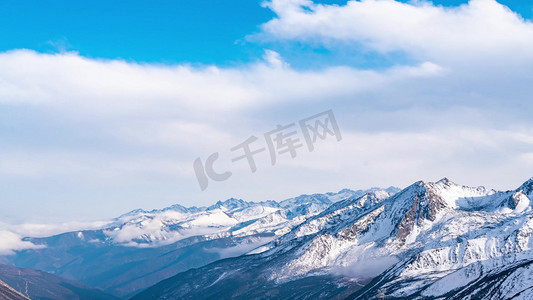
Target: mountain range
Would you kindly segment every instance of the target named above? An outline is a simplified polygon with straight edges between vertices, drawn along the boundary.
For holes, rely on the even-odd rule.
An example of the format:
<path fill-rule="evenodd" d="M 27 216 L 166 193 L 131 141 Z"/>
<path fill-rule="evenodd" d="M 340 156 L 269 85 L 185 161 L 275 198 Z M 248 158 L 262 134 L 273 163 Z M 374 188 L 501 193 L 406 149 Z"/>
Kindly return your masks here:
<path fill-rule="evenodd" d="M 85 297 L 99 293 L 98 299 L 128 298 L 143 299 L 533 299 L 533 177 L 514 190 L 504 191 L 460 185 L 445 178 L 436 182 L 416 182 L 402 190 L 394 188 L 357 191 L 345 190 L 335 193 L 304 195 L 282 201 L 248 202 L 232 198 L 207 207 L 187 207 L 175 205 L 159 210 L 135 210 L 114 219 L 100 229 L 69 232 L 45 238 L 26 237 L 25 241 L 41 246 L 34 249 L 18 250 L 12 255 L 0 257 L 0 262 L 12 266 L 0 266 L 0 296 L 44 299 L 37 291 L 54 291 L 56 296 L 47 299 L 92 299 Z M 18 281 L 5 275 L 17 273 Z"/>
<path fill-rule="evenodd" d="M 282 201 L 248 202 L 234 198 L 219 202 L 209 207 L 185 207 L 177 204 L 163 209 L 149 211 L 137 209 L 116 218 L 100 229 L 69 232 L 42 238 L 27 237 L 23 239 L 41 247 L 19 251 L 14 255 L 0 257 L 0 263 L 12 265 L 23 268 L 40 270 L 94 287 L 121 298 L 126 298 L 167 278 L 189 269 L 203 266 L 223 258 L 239 256 L 271 241 L 289 232 L 294 227 L 324 210 L 334 203 L 346 198 L 357 198 L 369 192 L 378 192 L 388 196 L 400 190 L 392 187 L 387 189 L 353 190 L 344 189 L 337 193 L 303 195 Z"/>
<path fill-rule="evenodd" d="M 137 295 L 134 299 L 371 299 L 533 299 L 533 239 L 533 218 L 531 202 L 533 198 L 533 177 L 515 190 L 501 192 L 480 187 L 469 187 L 456 184 L 445 178 L 435 183 L 419 181 L 391 196 L 383 196 L 378 193 L 370 193 L 358 198 L 340 201 L 295 227 L 288 233 L 246 255 L 218 261 L 203 267 L 184 272 L 163 281 Z"/>

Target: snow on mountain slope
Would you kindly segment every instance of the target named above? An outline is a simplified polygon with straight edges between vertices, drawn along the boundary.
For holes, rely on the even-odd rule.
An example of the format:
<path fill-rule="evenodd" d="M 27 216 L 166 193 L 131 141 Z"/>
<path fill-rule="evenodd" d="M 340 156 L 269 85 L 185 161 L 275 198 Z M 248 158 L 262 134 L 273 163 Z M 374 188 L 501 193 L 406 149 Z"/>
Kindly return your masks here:
<path fill-rule="evenodd" d="M 411 297 L 431 282 L 455 270 L 459 270 L 474 263 L 483 262 L 486 269 L 502 268 L 507 263 L 519 260 L 518 254 L 525 253 L 532 248 L 533 220 L 530 193 L 531 179 L 515 191 L 498 192 L 480 187 L 476 188 L 461 186 L 444 179 L 436 183 L 418 182 L 390 198 L 374 204 L 371 209 L 356 214 L 349 220 L 353 225 L 347 229 L 344 222 L 334 222 L 335 226 L 328 230 L 323 230 L 307 244 L 303 246 L 300 253 L 281 268 L 281 272 L 275 275 L 276 280 L 305 274 L 313 270 L 324 268 L 331 270 L 351 268 L 370 259 L 381 264 L 385 259 L 389 264 L 383 264 L 383 271 L 399 261 L 406 262 L 395 274 L 395 279 L 381 286 L 381 292 L 393 297 Z M 441 296 L 454 290 L 454 286 L 450 285 L 447 291 L 441 284 L 439 296 L 434 290 L 434 297 Z M 312 226 L 313 220 L 309 220 L 300 226 L 305 227 Z M 406 283 L 405 287 L 397 288 L 396 280 Z M 413 284 L 412 280 L 405 279 L 423 278 L 419 284 Z M 302 229 L 298 228 L 292 232 L 296 235 Z M 347 239 L 345 234 L 347 230 L 352 234 Z M 332 214 L 324 214 L 322 218 L 326 217 L 332 218 Z M 363 272 L 359 277 L 370 276 Z M 289 235 L 282 239 L 291 239 Z"/>
<path fill-rule="evenodd" d="M 169 244 L 191 236 L 202 235 L 214 238 L 230 235 L 242 236 L 268 232 L 272 232 L 281 235 L 287 233 L 294 226 L 301 223 L 307 218 L 322 211 L 335 202 L 344 199 L 358 197 L 370 191 L 387 194 L 392 193 L 400 189 L 391 187 L 387 189 L 373 188 L 369 190 L 361 190 L 355 191 L 344 189 L 337 193 L 303 195 L 278 202 L 274 201 L 250 202 L 232 198 L 225 201 L 220 201 L 209 207 L 199 207 L 186 208 L 180 205 L 176 205 L 160 210 L 147 211 L 139 209 L 123 215 L 116 219 L 104 232 L 114 242 L 130 246 L 157 246 Z"/>
<path fill-rule="evenodd" d="M 331 286 L 344 287 L 354 293 L 341 298 L 368 299 L 383 297 L 394 299 L 454 298 L 461 299 L 507 299 L 514 296 L 527 300 L 533 286 L 530 274 L 533 261 L 533 223 L 532 194 L 533 178 L 515 190 L 502 192 L 479 187 L 469 187 L 456 184 L 446 178 L 434 183 L 417 182 L 391 197 L 378 193 L 368 194 L 359 198 L 340 201 L 295 227 L 288 233 L 249 255 L 210 265 L 200 269 L 194 274 L 205 274 L 199 278 L 191 277 L 193 272 L 185 272 L 146 291 L 156 299 L 170 295 L 174 297 L 195 298 L 216 289 L 228 289 L 223 285 L 237 282 L 249 273 L 262 280 L 256 285 L 243 284 L 238 290 L 241 299 L 260 290 L 268 294 L 267 287 L 288 293 L 296 288 L 302 280 L 318 280 Z M 340 295 L 342 289 L 325 290 L 308 285 L 302 295 L 319 294 L 326 298 Z M 239 275 L 228 275 L 213 283 L 225 269 L 238 270 Z M 196 290 L 186 289 L 199 281 L 210 288 Z M 243 267 L 244 262 L 254 266 L 254 270 Z M 233 289 L 227 295 L 235 296 Z"/>
<path fill-rule="evenodd" d="M 522 251 L 529 248 L 530 222 L 526 215 L 531 211 L 530 200 L 520 189 L 507 192 L 498 192 L 491 190 L 461 186 L 444 179 L 436 183 L 417 182 L 394 196 L 384 200 L 367 195 L 350 204 L 337 209 L 335 205 L 318 216 L 310 219 L 280 240 L 292 240 L 306 234 L 319 233 L 307 244 L 302 246 L 302 250 L 294 260 L 284 266 L 280 274 L 276 274 L 276 279 L 304 274 L 310 270 L 324 267 L 333 268 L 352 265 L 362 259 L 388 257 L 401 257 L 415 249 L 422 251 L 418 257 L 402 274 L 406 276 L 423 272 L 446 270 L 464 266 L 473 262 Z"/>

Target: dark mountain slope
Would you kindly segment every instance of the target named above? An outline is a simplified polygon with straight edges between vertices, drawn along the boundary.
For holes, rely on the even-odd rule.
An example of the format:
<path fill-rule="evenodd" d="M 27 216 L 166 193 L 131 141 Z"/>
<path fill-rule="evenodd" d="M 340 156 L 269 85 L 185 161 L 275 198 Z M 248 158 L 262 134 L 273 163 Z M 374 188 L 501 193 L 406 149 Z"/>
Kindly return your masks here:
<path fill-rule="evenodd" d="M 23 269 L 5 265 L 0 265 L 0 279 L 19 292 L 28 297 L 34 300 L 44 299 L 63 300 L 115 300 L 120 299 L 94 288 L 41 271 L 29 269 Z"/>

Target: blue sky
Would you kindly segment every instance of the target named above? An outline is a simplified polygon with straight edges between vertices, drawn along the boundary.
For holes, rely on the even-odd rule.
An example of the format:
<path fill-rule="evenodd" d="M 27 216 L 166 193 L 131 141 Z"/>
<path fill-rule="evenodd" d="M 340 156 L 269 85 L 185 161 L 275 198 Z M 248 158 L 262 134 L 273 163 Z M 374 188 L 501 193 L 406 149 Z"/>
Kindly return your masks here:
<path fill-rule="evenodd" d="M 533 46 L 532 4 L 525 1 L 496 2 L 492 0 L 419 2 L 371 1 L 360 2 L 289 0 L 264 2 L 246 0 L 159 1 L 157 6 L 145 1 L 0 1 L 0 93 L 0 218 L 6 222 L 56 222 L 110 218 L 135 208 L 158 208 L 177 203 L 184 205 L 205 205 L 235 196 L 247 200 L 283 199 L 299 194 L 394 185 L 402 187 L 420 179 L 437 180 L 445 176 L 459 183 L 511 189 L 532 176 L 533 156 L 532 108 Z M 276 166 L 271 166 L 267 157 L 258 162 L 258 171 L 251 175 L 247 165 L 236 164 L 231 180 L 211 183 L 205 192 L 200 191 L 192 167 L 193 160 L 221 152 L 221 161 L 231 159 L 229 149 L 252 135 L 260 136 L 280 124 L 288 124 L 332 108 L 344 136 L 341 142 L 328 141 L 312 153 L 302 153 L 293 159 L 281 158 Z M 222 163 L 219 168 L 233 166 Z"/>
<path fill-rule="evenodd" d="M 211 1 L 201 0 L 197 1 L 159 1 L 157 7 L 146 1 L 93 1 L 89 2 L 71 1 L 3 1 L 0 5 L 0 20 L 2 26 L 10 30 L 2 30 L 1 50 L 26 48 L 44 52 L 57 51 L 57 47 L 78 51 L 81 55 L 93 57 L 114 58 L 146 62 L 175 63 L 181 62 L 214 63 L 226 63 L 232 61 L 247 61 L 257 56 L 257 50 L 252 45 L 244 46 L 244 36 L 257 30 L 257 26 L 271 18 L 273 13 L 261 7 L 259 2 L 242 0 L 230 1 L 211 0 Z"/>

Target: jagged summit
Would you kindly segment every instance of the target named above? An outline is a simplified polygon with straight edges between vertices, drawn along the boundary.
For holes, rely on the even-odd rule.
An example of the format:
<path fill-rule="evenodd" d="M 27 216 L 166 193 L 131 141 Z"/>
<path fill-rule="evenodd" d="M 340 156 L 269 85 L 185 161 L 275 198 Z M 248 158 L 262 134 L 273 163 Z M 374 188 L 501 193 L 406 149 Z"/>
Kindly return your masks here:
<path fill-rule="evenodd" d="M 434 183 L 436 185 L 451 187 L 454 186 L 460 186 L 453 181 L 452 181 L 446 177 L 443 178 Z"/>
<path fill-rule="evenodd" d="M 147 213 L 149 212 L 145 210 L 140 208 L 136 208 L 138 209 L 131 210 L 131 211 L 121 215 L 114 220 L 116 220 L 127 217 L 134 216 L 140 214 Z"/>
<path fill-rule="evenodd" d="M 424 186 L 426 183 L 422 180 L 418 180 L 420 181 L 417 181 L 410 186 Z"/>
<path fill-rule="evenodd" d="M 197 209 L 195 206 L 191 207 L 186 207 L 182 205 L 178 204 L 174 204 L 161 210 L 157 210 L 155 209 L 150 212 L 167 211 L 175 211 L 183 213 L 185 213 L 196 210 Z"/>
<path fill-rule="evenodd" d="M 525 194 L 530 195 L 532 195 L 533 193 L 533 177 L 532 177 L 525 182 L 519 187 L 519 190 L 523 190 Z"/>
<path fill-rule="evenodd" d="M 443 184 L 454 183 L 452 182 L 446 177 L 445 177 L 441 179 L 436 182 L 437 183 L 445 183 Z"/>
<path fill-rule="evenodd" d="M 208 210 L 218 209 L 223 208 L 231 210 L 236 209 L 248 207 L 250 206 L 250 203 L 245 201 L 241 199 L 234 198 L 230 198 L 224 201 L 219 201 L 215 204 L 209 207 L 208 206 Z"/>

